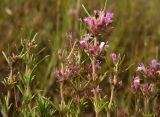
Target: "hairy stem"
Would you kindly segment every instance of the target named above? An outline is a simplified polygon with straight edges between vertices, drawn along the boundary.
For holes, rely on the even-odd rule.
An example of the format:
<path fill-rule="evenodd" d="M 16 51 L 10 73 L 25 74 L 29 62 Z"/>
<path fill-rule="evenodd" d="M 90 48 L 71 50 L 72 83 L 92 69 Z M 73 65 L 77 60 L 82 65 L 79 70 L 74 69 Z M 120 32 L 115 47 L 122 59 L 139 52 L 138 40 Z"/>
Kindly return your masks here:
<path fill-rule="evenodd" d="M 96 58 L 94 55 L 91 62 L 92 62 L 92 72 L 93 84 L 94 86 L 98 84 L 94 84 L 98 82 L 94 82 L 96 81 Z M 94 106 L 96 117 L 99 117 L 99 112 L 97 111 L 98 103 L 98 96 L 96 91 L 94 89 L 94 98 L 95 106 L 94 104 L 95 108 Z M 97 43 L 97 38 L 94 38 L 94 44 L 96 47 Z"/>

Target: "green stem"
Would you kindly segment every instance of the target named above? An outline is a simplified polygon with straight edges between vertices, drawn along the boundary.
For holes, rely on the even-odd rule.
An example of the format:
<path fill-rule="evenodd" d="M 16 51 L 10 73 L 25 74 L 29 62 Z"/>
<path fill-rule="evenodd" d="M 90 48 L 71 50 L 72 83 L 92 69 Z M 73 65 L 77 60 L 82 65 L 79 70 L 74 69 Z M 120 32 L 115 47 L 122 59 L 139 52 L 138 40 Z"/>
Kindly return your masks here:
<path fill-rule="evenodd" d="M 10 104 L 9 102 L 10 100 L 10 91 L 8 91 L 7 96 L 7 101 L 6 99 L 7 103 L 7 107 L 8 105 L 6 112 L 5 116 L 6 114 L 6 117 L 9 117 L 9 110 L 10 106 L 9 108 Z"/>
<path fill-rule="evenodd" d="M 114 93 L 114 86 L 112 86 L 111 89 L 111 95 L 110 100 L 108 106 L 107 110 L 106 108 L 107 113 L 107 117 L 108 117 L 112 116 L 110 115 L 112 103 L 113 103 Z"/>
<path fill-rule="evenodd" d="M 110 101 L 108 107 L 109 111 L 110 110 L 112 105 L 114 94 L 114 86 L 112 86 L 111 89 L 111 94 Z"/>
<path fill-rule="evenodd" d="M 105 12 L 107 4 L 107 1 L 109 0 L 106 0 L 105 3 L 103 10 Z"/>
<path fill-rule="evenodd" d="M 73 46 L 67 58 L 68 59 L 69 59 L 73 52 L 76 45 L 77 41 L 75 41 Z"/>
<path fill-rule="evenodd" d="M 95 107 L 96 105 L 95 109 L 96 117 L 98 117 L 99 114 L 96 108 L 97 106 L 98 108 L 98 97 L 96 91 L 94 91 L 95 103 Z"/>
<path fill-rule="evenodd" d="M 60 113 L 62 117 L 69 117 L 68 113 L 65 112 L 65 107 L 66 107 L 64 99 L 63 90 L 63 82 L 61 82 L 60 85 L 60 94 L 61 98 L 60 111 L 62 113 Z"/>
<path fill-rule="evenodd" d="M 96 57 L 94 55 L 91 62 L 92 62 L 92 73 L 93 81 L 97 80 L 96 79 L 96 74 L 95 70 L 96 70 L 95 66 L 96 62 Z M 98 39 L 94 38 L 94 43 L 95 47 L 97 44 L 97 40 Z"/>
<path fill-rule="evenodd" d="M 80 108 L 78 104 L 77 109 L 76 117 L 79 117 L 80 115 Z"/>
<path fill-rule="evenodd" d="M 144 112 L 145 116 L 149 116 L 149 101 L 148 97 L 145 97 L 144 104 Z"/>
<path fill-rule="evenodd" d="M 60 108 L 62 112 L 64 107 L 63 104 L 64 106 L 64 102 L 63 89 L 63 82 L 61 82 L 60 85 L 60 90 L 61 102 L 61 107 Z"/>
<path fill-rule="evenodd" d="M 96 112 L 96 117 L 100 117 L 98 115 L 98 112 Z"/>
<path fill-rule="evenodd" d="M 95 75 L 95 61 L 96 63 L 95 57 L 93 57 L 92 62 L 92 77 L 94 82 L 96 80 Z"/>
<path fill-rule="evenodd" d="M 18 107 L 17 101 L 18 103 L 17 98 L 16 89 L 14 85 L 14 92 L 15 96 L 14 94 L 15 103 L 16 111 Z"/>
<path fill-rule="evenodd" d="M 108 106 L 107 113 L 107 117 L 111 117 L 110 116 L 111 107 L 113 102 L 114 97 L 115 87 L 117 81 L 118 67 L 118 63 L 117 63 L 114 68 L 114 72 L 115 71 L 113 82 L 114 80 L 114 84 L 111 84 L 111 93 L 110 100 Z"/>
<path fill-rule="evenodd" d="M 91 17 L 91 16 L 83 4 L 82 3 L 82 7 L 88 16 Z"/>
<path fill-rule="evenodd" d="M 140 102 L 139 95 L 138 97 L 137 95 L 138 99 L 136 99 L 135 111 L 135 113 L 136 111 L 135 116 L 138 116 L 139 112 L 139 106 Z"/>
<path fill-rule="evenodd" d="M 107 112 L 107 117 L 110 117 L 110 113 L 108 109 Z"/>

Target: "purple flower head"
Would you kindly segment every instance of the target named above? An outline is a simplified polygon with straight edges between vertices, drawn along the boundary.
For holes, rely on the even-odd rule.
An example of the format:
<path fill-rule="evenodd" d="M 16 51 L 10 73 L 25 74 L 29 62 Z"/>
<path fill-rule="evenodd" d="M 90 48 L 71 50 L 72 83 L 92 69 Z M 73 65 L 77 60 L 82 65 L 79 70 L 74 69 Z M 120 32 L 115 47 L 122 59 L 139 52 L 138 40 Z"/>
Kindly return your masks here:
<path fill-rule="evenodd" d="M 91 18 L 84 18 L 84 22 L 88 24 L 91 29 L 94 23 L 93 19 Z"/>
<path fill-rule="evenodd" d="M 100 10 L 95 10 L 94 13 L 95 15 L 92 17 L 84 18 L 84 22 L 88 24 L 90 30 L 94 31 L 95 32 L 103 31 L 107 31 L 108 27 L 108 26 L 112 21 L 113 13 L 109 12 L 106 12 L 106 13 Z"/>
<path fill-rule="evenodd" d="M 69 75 L 70 71 L 70 70 L 67 66 L 64 70 L 63 74 L 66 76 Z"/>
<path fill-rule="evenodd" d="M 113 79 L 112 77 L 109 77 L 109 83 L 114 86 L 118 85 L 117 84 L 117 79 Z"/>
<path fill-rule="evenodd" d="M 112 23 L 112 21 L 113 13 L 109 12 L 106 12 L 104 19 L 105 24 L 106 26 L 111 23 Z"/>
<path fill-rule="evenodd" d="M 146 69 L 148 70 L 147 71 L 145 75 L 149 78 L 155 78 L 156 71 L 155 68 L 150 67 Z"/>
<path fill-rule="evenodd" d="M 102 89 L 101 90 L 98 84 L 97 87 L 94 88 L 90 91 L 97 94 L 100 93 L 100 92 Z"/>
<path fill-rule="evenodd" d="M 143 95 L 146 95 L 150 97 L 153 97 L 155 92 L 154 85 L 155 84 L 150 83 L 152 84 L 142 84 L 140 87 L 140 89 Z"/>
<path fill-rule="evenodd" d="M 140 82 L 140 79 L 138 75 L 136 78 L 135 76 L 133 83 L 137 85 L 138 84 L 139 86 Z"/>
<path fill-rule="evenodd" d="M 96 62 L 96 68 L 99 69 L 101 68 L 100 63 L 100 61 L 98 59 Z"/>
<path fill-rule="evenodd" d="M 100 50 L 99 46 L 91 45 L 89 47 L 89 52 L 95 56 L 97 56 L 98 55 Z"/>
<path fill-rule="evenodd" d="M 87 48 L 88 46 L 87 41 L 88 43 L 88 40 L 92 39 L 91 35 L 90 34 L 86 34 L 84 38 L 79 42 L 80 44 L 81 45 Z"/>
<path fill-rule="evenodd" d="M 137 71 L 144 72 L 146 75 L 147 71 L 147 70 L 145 66 L 143 65 L 145 64 L 140 64 L 137 68 L 136 72 Z"/>
<path fill-rule="evenodd" d="M 151 62 L 151 67 L 156 70 L 158 68 L 159 64 L 156 59 L 153 59 Z"/>
<path fill-rule="evenodd" d="M 89 41 L 87 40 L 94 38 L 90 35 L 92 34 L 90 34 L 89 33 L 85 35 L 84 40 L 86 40 Z"/>
<path fill-rule="evenodd" d="M 151 62 L 151 65 L 147 67 L 144 66 L 144 64 L 140 64 L 137 68 L 137 71 L 139 71 L 143 73 L 146 77 L 152 79 L 156 79 L 158 74 L 159 66 L 160 64 L 156 61 L 158 60 L 153 59 Z"/>
<path fill-rule="evenodd" d="M 59 70 L 57 69 L 55 70 L 55 74 L 59 81 L 60 82 L 64 82 L 62 81 L 66 80 L 70 73 L 70 72 L 69 68 L 65 68 L 64 71 Z"/>
<path fill-rule="evenodd" d="M 116 64 L 117 60 L 117 55 L 115 53 L 111 53 L 111 55 L 110 56 L 113 63 Z"/>
<path fill-rule="evenodd" d="M 72 66 L 74 67 L 70 68 L 70 70 L 72 74 L 73 75 L 74 75 L 79 72 L 81 68 L 80 65 L 75 65 L 77 66 Z"/>
<path fill-rule="evenodd" d="M 131 87 L 136 90 L 140 87 L 140 80 L 141 80 L 139 76 L 136 76 L 133 81 Z"/>
<path fill-rule="evenodd" d="M 65 78 L 60 70 L 56 69 L 55 72 L 56 77 L 60 80 L 58 81 L 64 81 L 65 79 Z"/>

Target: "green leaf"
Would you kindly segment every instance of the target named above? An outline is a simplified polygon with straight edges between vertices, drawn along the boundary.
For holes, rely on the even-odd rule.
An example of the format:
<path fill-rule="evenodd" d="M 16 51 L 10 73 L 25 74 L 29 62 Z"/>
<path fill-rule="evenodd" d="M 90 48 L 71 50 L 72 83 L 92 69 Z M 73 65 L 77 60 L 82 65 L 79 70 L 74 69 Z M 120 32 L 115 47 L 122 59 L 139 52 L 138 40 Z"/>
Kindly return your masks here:
<path fill-rule="evenodd" d="M 91 16 L 83 4 L 82 3 L 82 7 L 88 16 L 91 17 Z"/>
<path fill-rule="evenodd" d="M 9 59 L 4 52 L 5 51 L 2 51 L 3 57 L 4 55 L 6 62 L 7 60 L 7 62 L 10 67 L 10 63 L 11 64 Z"/>

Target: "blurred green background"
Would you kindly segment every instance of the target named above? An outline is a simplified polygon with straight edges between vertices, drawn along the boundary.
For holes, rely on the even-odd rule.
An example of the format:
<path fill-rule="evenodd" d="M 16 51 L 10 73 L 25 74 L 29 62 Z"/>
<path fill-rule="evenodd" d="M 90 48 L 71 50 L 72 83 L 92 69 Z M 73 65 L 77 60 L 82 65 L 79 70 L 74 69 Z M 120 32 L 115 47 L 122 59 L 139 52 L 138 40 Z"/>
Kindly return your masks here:
<path fill-rule="evenodd" d="M 92 14 L 94 9 L 98 9 L 103 8 L 105 0 L 1 0 L 0 3 L 0 51 L 5 51 L 8 55 L 15 51 L 16 46 L 18 47 L 21 39 L 26 38 L 31 38 L 36 33 L 38 33 L 37 39 L 38 43 L 38 49 L 46 48 L 45 49 L 40 56 L 44 57 L 46 55 L 50 55 L 38 68 L 36 73 L 39 81 L 43 81 L 41 83 L 42 90 L 48 82 L 46 79 L 54 74 L 53 70 L 56 64 L 57 55 L 56 54 L 58 48 L 63 47 L 66 40 L 66 33 L 70 31 L 74 32 L 74 37 L 79 37 L 79 29 L 80 19 L 87 16 L 83 9 L 81 5 L 84 4 L 90 13 Z M 111 34 L 109 38 L 110 50 L 115 52 L 125 54 L 126 58 L 126 64 L 135 64 L 145 62 L 150 59 L 159 57 L 160 49 L 160 0 L 108 0 L 107 10 L 114 12 L 113 29 Z M 3 76 L 8 73 L 8 67 L 3 57 L 0 53 L 0 75 Z M 134 72 L 135 66 L 131 67 Z M 133 75 L 132 72 L 127 78 Z"/>

